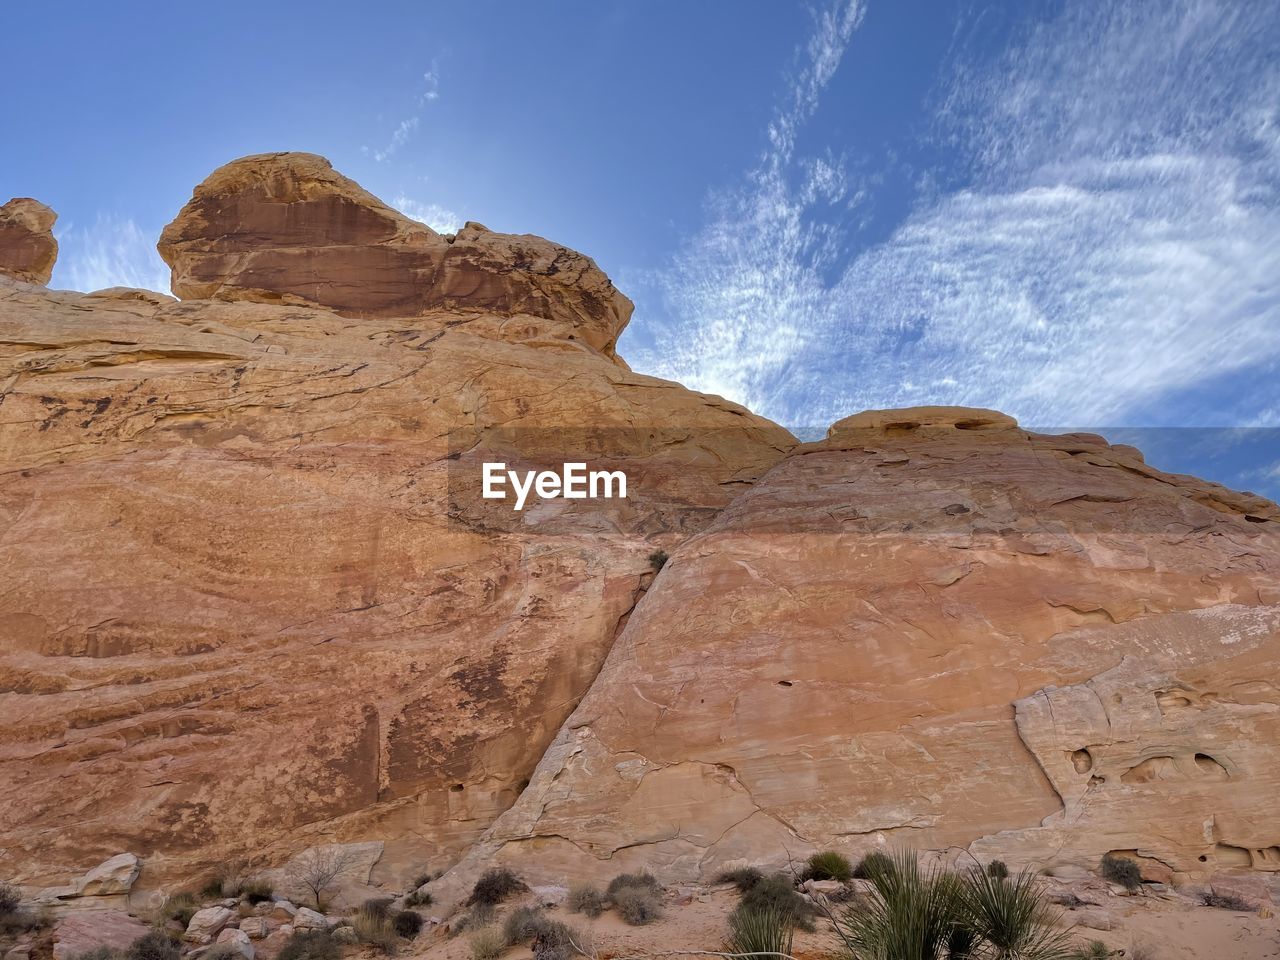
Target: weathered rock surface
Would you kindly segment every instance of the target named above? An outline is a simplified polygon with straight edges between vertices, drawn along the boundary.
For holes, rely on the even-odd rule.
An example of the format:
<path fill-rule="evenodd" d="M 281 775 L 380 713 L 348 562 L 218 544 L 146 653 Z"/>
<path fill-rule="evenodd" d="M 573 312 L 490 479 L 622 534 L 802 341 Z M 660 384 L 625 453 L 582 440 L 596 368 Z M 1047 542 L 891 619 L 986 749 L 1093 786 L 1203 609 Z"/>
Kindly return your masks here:
<path fill-rule="evenodd" d="M 225 928 L 236 914 L 232 909 L 222 906 L 210 906 L 197 911 L 192 917 L 183 936 L 184 940 L 198 944 L 205 944 L 213 942 L 214 938 Z"/>
<path fill-rule="evenodd" d="M 172 289 L 179 297 L 321 304 L 344 316 L 365 318 L 420 317 L 420 329 L 462 328 L 507 340 L 536 341 L 546 338 L 576 340 L 612 357 L 616 340 L 631 317 L 632 304 L 587 257 L 538 237 L 500 234 L 471 222 L 454 236 L 444 236 L 390 208 L 336 171 L 321 157 L 303 153 L 278 153 L 241 158 L 219 169 L 196 188 L 193 198 L 162 234 L 158 250 L 173 269 Z"/>
<path fill-rule="evenodd" d="M 68 960 L 99 947 L 124 949 L 149 932 L 149 928 L 145 923 L 119 910 L 95 910 L 70 913 L 60 918 L 54 929 L 53 957 L 57 960 Z"/>
<path fill-rule="evenodd" d="M 631 307 L 589 259 L 542 240 L 467 228 L 451 239 L 403 217 L 309 154 L 276 154 L 239 160 L 210 175 L 160 240 L 180 297 L 116 288 L 81 296 L 0 278 L 0 875 L 100 899 L 171 886 L 236 857 L 283 885 L 307 850 L 346 850 L 342 883 L 400 889 L 418 873 L 463 863 L 432 886 L 443 904 L 492 861 L 509 861 L 557 895 L 564 881 L 646 867 L 673 881 L 825 848 L 902 845 L 1081 874 L 1107 852 L 1130 856 L 1160 882 L 1280 870 L 1274 798 L 1280 785 L 1280 511 L 1269 501 L 1147 467 L 1138 451 L 1088 435 L 1036 436 L 995 411 L 937 408 L 859 413 L 809 445 L 736 405 L 629 371 L 612 350 Z M 482 463 L 529 469 L 575 460 L 629 473 L 626 500 L 541 500 L 520 511 L 481 496 Z M 65 879 L 124 848 L 143 854 L 70 883 Z M 330 918 L 276 907 L 300 930 Z M 283 928 L 256 942 L 264 960 L 279 950 Z M 222 928 L 211 915 L 193 937 L 207 944 Z"/>
<path fill-rule="evenodd" d="M 58 247 L 51 230 L 58 216 L 48 206 L 29 198 L 15 198 L 0 206 L 0 275 L 35 284 L 48 284 L 57 257 Z"/>
<path fill-rule="evenodd" d="M 1274 870 L 1280 831 L 1271 800 L 1280 788 L 1280 592 L 1280 515 L 1270 502 L 1148 468 L 1136 451 L 1084 435 L 1038 436 L 989 411 L 927 409 L 868 413 L 835 424 L 825 442 L 803 445 L 675 553 L 630 619 L 591 690 L 563 727 L 522 796 L 457 872 L 432 886 L 443 898 L 480 863 L 509 860 L 532 876 L 609 874 L 644 865 L 669 877 L 707 876 L 733 860 L 769 861 L 831 845 L 857 852 L 880 844 L 975 851 L 981 859 L 1094 867 L 1106 851 L 1133 851 L 1187 875 L 1231 866 Z"/>
<path fill-rule="evenodd" d="M 510 320 L 478 310 L 457 327 L 433 326 L 417 316 L 343 316 L 327 308 L 219 300 L 184 300 L 120 289 L 84 296 L 0 281 L 0 513 L 5 539 L 0 572 L 0 874 L 30 886 L 58 883 L 124 848 L 144 855 L 140 892 L 167 886 L 236 856 L 273 868 L 313 844 L 388 841 L 374 880 L 401 883 L 423 869 L 443 869 L 516 797 L 558 727 L 590 684 L 628 613 L 653 576 L 647 555 L 700 528 L 794 443 L 787 432 L 731 403 L 629 371 L 581 338 L 532 343 L 488 336 Z M 575 458 L 627 468 L 632 480 L 626 501 L 546 500 L 521 512 L 480 496 L 480 463 L 488 458 L 524 467 Z M 334 235 L 385 210 L 371 200 L 327 206 Z M 253 210 L 279 198 L 237 194 L 236 216 L 262 227 Z M 564 269 L 553 280 L 564 305 L 576 289 Z"/>

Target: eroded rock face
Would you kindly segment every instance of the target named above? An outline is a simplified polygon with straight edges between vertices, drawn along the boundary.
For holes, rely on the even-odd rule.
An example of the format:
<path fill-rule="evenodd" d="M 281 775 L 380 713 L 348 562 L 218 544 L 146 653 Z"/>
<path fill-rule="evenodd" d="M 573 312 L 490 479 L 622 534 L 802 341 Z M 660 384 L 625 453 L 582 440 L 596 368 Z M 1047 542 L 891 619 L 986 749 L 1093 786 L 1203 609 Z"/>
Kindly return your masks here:
<path fill-rule="evenodd" d="M 1232 866 L 1276 869 L 1280 835 L 1272 798 L 1280 788 L 1280 522 L 1276 505 L 1211 484 L 1153 471 L 1136 451 L 1088 435 L 1042 436 L 1022 432 L 1010 418 L 988 411 L 929 409 L 869 412 L 837 423 L 823 442 L 802 446 L 674 554 L 627 624 L 591 690 L 557 736 L 524 794 L 454 875 L 436 885 L 444 898 L 479 865 L 506 859 L 531 876 L 599 876 L 644 866 L 672 879 L 714 875 L 726 862 L 771 862 L 829 846 L 859 852 L 890 844 L 1006 857 L 1010 862 L 1093 866 L 1109 850 L 1155 859 L 1184 876 Z"/>
<path fill-rule="evenodd" d="M 787 432 L 729 403 L 631 372 L 580 342 L 531 345 L 473 335 L 471 324 L 434 331 L 411 319 L 355 319 L 321 308 L 171 298 L 120 289 L 84 297 L 0 281 L 0 462 L 0 516 L 5 533 L 0 578 L 0 875 L 33 887 L 61 883 L 123 848 L 145 859 L 138 892 L 189 879 L 222 860 L 243 856 L 274 867 L 311 844 L 386 840 L 377 876 L 401 883 L 417 870 L 446 867 L 516 797 L 556 730 L 592 680 L 630 610 L 653 576 L 647 555 L 700 528 L 793 443 Z M 517 515 L 505 504 L 480 500 L 479 463 L 487 458 L 516 463 L 606 457 L 627 465 L 634 479 L 626 501 L 545 501 Z"/>
<path fill-rule="evenodd" d="M 48 206 L 29 198 L 14 198 L 0 207 L 0 274 L 21 281 L 43 285 L 49 282 L 57 256 L 58 246 L 51 230 L 58 216 Z"/>
<path fill-rule="evenodd" d="M 392 209 L 335 170 L 321 157 L 303 153 L 278 153 L 243 158 L 221 167 L 196 188 L 193 198 L 163 232 L 158 250 L 173 269 L 172 289 L 180 297 L 324 305 L 344 316 L 366 318 L 420 318 L 419 329 L 467 326 L 474 332 L 511 341 L 571 340 L 613 357 L 615 341 L 631 317 L 632 305 L 588 257 L 535 236 L 499 234 L 470 222 L 455 236 L 444 236 Z"/>

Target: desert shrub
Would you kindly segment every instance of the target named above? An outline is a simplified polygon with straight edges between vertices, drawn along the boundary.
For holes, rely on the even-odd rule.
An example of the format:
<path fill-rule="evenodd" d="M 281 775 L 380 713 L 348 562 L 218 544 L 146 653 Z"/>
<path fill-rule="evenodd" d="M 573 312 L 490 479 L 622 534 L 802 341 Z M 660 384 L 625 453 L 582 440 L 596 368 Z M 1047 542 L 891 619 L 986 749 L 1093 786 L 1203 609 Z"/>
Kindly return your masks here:
<path fill-rule="evenodd" d="M 1253 908 L 1248 902 L 1233 894 L 1222 894 L 1211 892 L 1204 896 L 1203 901 L 1206 906 L 1233 911 L 1243 911 L 1252 912 Z"/>
<path fill-rule="evenodd" d="M 624 886 L 611 895 L 611 899 L 623 920 L 630 925 L 637 926 L 645 925 L 662 917 L 662 903 L 661 896 L 655 889 L 644 886 Z"/>
<path fill-rule="evenodd" d="M 646 871 L 636 873 L 626 873 L 615 876 L 610 882 L 606 890 L 607 896 L 612 899 L 617 893 L 625 889 L 646 889 L 656 894 L 661 894 L 661 887 L 657 879 Z"/>
<path fill-rule="evenodd" d="M 1041 895 L 1035 874 L 1026 870 L 1015 878 L 993 877 L 985 870 L 975 870 L 959 875 L 937 868 L 922 870 L 913 852 L 903 851 L 877 861 L 869 870 L 872 892 L 833 923 L 844 945 L 846 958 L 892 957 L 896 960 L 934 960 L 938 957 L 962 958 L 982 956 L 1028 960 L 1058 960 L 1069 955 L 1067 932 L 1057 929 L 1058 918 Z"/>
<path fill-rule="evenodd" d="M 1030 958 L 1060 956 L 1067 948 L 1066 934 L 1058 929 L 1062 914 L 1049 906 L 1041 891 L 1039 879 L 1033 871 L 1025 870 L 1012 877 L 993 876 L 989 871 L 976 870 L 965 874 L 958 883 L 962 922 L 971 928 L 977 937 L 994 948 L 998 957 L 1025 957 Z"/>
<path fill-rule="evenodd" d="M 1071 960 L 1108 960 L 1112 955 L 1112 951 L 1103 941 L 1094 940 L 1089 943 L 1078 948 L 1070 954 Z"/>
<path fill-rule="evenodd" d="M 53 917 L 50 911 L 43 909 L 37 911 L 25 910 L 20 907 L 0 914 L 0 937 L 11 937 L 53 926 Z"/>
<path fill-rule="evenodd" d="M 477 881 L 468 902 L 470 904 L 486 904 L 497 905 L 516 893 L 526 890 L 527 886 L 509 868 L 492 868 L 484 873 Z"/>
<path fill-rule="evenodd" d="M 853 867 L 849 860 L 843 855 L 835 851 L 823 851 L 811 855 L 808 860 L 805 872 L 806 879 L 825 880 L 835 880 L 841 882 L 847 882 L 853 878 Z"/>
<path fill-rule="evenodd" d="M 873 880 L 876 874 L 892 868 L 892 860 L 886 853 L 874 851 L 865 855 L 854 869 L 853 876 L 858 879 Z"/>
<path fill-rule="evenodd" d="M 545 912 L 539 907 L 523 906 L 514 910 L 507 916 L 502 929 L 508 944 L 531 944 L 538 932 L 550 921 Z"/>
<path fill-rule="evenodd" d="M 493 904 L 483 903 L 477 903 L 451 923 L 451 934 L 455 934 L 470 930 L 477 930 L 493 923 L 496 914 L 496 910 Z"/>
<path fill-rule="evenodd" d="M 113 948 L 106 946 L 99 946 L 89 950 L 73 955 L 72 960 L 126 960 L 127 956 L 124 950 Z"/>
<path fill-rule="evenodd" d="M 1139 866 L 1133 859 L 1106 854 L 1101 860 L 1101 873 L 1103 878 L 1109 882 L 1119 884 L 1128 889 L 1136 889 L 1141 884 L 1141 875 Z"/>
<path fill-rule="evenodd" d="M 648 557 L 648 561 L 652 569 L 656 572 L 660 571 L 668 560 L 669 557 L 666 551 L 660 549 L 651 553 Z"/>
<path fill-rule="evenodd" d="M 0 882 L 0 916 L 16 912 L 21 902 L 21 894 L 19 889 L 14 885 L 4 882 Z"/>
<path fill-rule="evenodd" d="M 412 910 L 398 910 L 392 916 L 392 925 L 396 934 L 407 939 L 413 939 L 419 934 L 424 924 L 422 915 Z"/>
<path fill-rule="evenodd" d="M 132 943 L 127 951 L 128 960 L 179 960 L 181 951 L 179 941 L 165 931 L 152 930 Z"/>
<path fill-rule="evenodd" d="M 729 931 L 727 946 L 729 952 L 740 954 L 777 954 L 779 958 L 791 955 L 794 932 L 793 917 L 771 905 L 761 908 L 750 908 L 744 903 L 740 903 L 730 914 L 728 919 Z"/>
<path fill-rule="evenodd" d="M 535 960 L 568 960 L 576 952 L 574 944 L 576 937 L 574 931 L 560 921 L 548 919 L 538 928 L 531 945 Z"/>
<path fill-rule="evenodd" d="M 986 865 L 986 870 L 989 875 L 996 878 L 1008 878 L 1010 874 L 1008 867 L 1003 861 L 997 859 L 990 862 Z"/>
<path fill-rule="evenodd" d="M 274 892 L 271 882 L 258 878 L 246 882 L 240 894 L 252 904 L 258 904 L 271 900 Z"/>
<path fill-rule="evenodd" d="M 716 877 L 716 883 L 729 883 L 736 887 L 740 893 L 744 893 L 765 877 L 764 873 L 759 869 L 753 866 L 749 866 L 723 872 Z"/>
<path fill-rule="evenodd" d="M 436 878 L 434 873 L 429 872 L 424 872 L 415 877 L 412 883 L 412 887 L 416 889 L 430 882 Z"/>
<path fill-rule="evenodd" d="M 409 907 L 428 906 L 433 903 L 433 899 L 430 893 L 423 891 L 415 891 L 404 897 L 404 906 Z"/>
<path fill-rule="evenodd" d="M 296 932 L 285 942 L 276 960 L 338 960 L 341 954 L 341 946 L 328 931 L 310 930 Z"/>
<path fill-rule="evenodd" d="M 472 960 L 495 960 L 507 947 L 506 939 L 501 931 L 493 927 L 486 927 L 477 931 L 471 938 L 470 943 Z"/>
<path fill-rule="evenodd" d="M 385 917 L 390 915 L 393 898 L 382 897 L 366 899 L 357 912 L 376 917 Z"/>
<path fill-rule="evenodd" d="M 180 891 L 166 897 L 158 911 L 158 916 L 161 921 L 168 920 L 174 920 L 180 923 L 185 927 L 189 924 L 192 917 L 199 908 L 199 904 L 192 892 Z"/>
<path fill-rule="evenodd" d="M 809 931 L 814 930 L 815 907 L 797 892 L 790 878 L 780 872 L 764 877 L 742 894 L 740 905 L 749 910 L 759 912 L 771 909 L 790 917 L 793 926 Z"/>
<path fill-rule="evenodd" d="M 359 941 L 375 948 L 386 954 L 392 953 L 395 948 L 397 935 L 394 929 L 390 915 L 390 899 L 378 898 L 366 901 L 355 913 L 352 919 L 352 926 Z"/>
<path fill-rule="evenodd" d="M 590 884 L 581 883 L 573 885 L 570 889 L 567 902 L 571 912 L 580 913 L 592 918 L 600 917 L 607 909 L 608 903 L 606 897 L 595 886 Z"/>

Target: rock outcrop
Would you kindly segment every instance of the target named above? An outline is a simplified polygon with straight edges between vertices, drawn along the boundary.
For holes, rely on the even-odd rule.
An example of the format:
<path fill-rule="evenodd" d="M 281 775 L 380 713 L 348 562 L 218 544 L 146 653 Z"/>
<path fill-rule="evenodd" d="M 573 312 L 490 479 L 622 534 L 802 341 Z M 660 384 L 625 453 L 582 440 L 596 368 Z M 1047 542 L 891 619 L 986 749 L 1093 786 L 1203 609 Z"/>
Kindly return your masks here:
<path fill-rule="evenodd" d="M 14 198 L 0 207 L 0 275 L 26 282 L 43 285 L 49 283 L 58 252 L 58 246 L 51 230 L 58 217 L 50 208 L 30 198 Z"/>
<path fill-rule="evenodd" d="M 443 902 L 494 860 L 551 883 L 643 867 L 675 881 L 827 847 L 911 846 L 1078 871 L 1114 851 L 1164 880 L 1280 868 L 1273 796 L 1280 787 L 1280 511 L 1266 500 L 1149 468 L 1137 451 L 1090 435 L 1037 436 L 995 411 L 936 408 L 858 413 L 809 445 L 737 405 L 630 371 L 613 350 L 632 307 L 588 258 L 541 240 L 468 228 L 448 238 L 395 212 L 311 154 L 275 154 L 238 160 L 211 175 L 160 239 L 180 299 L 128 288 L 63 294 L 0 278 L 0 873 L 33 889 L 59 884 L 123 849 L 143 857 L 102 869 L 76 893 L 161 889 L 237 858 L 284 885 L 300 858 L 339 850 L 354 884 L 393 884 L 459 863 L 436 887 Z M 626 499 L 537 499 L 522 510 L 482 495 L 482 464 L 548 469 L 568 460 L 628 474 Z"/>
<path fill-rule="evenodd" d="M 418 314 L 291 305 L 229 275 L 236 300 L 179 300 L 143 291 L 51 292 L 0 281 L 0 516 L 5 534 L 0 573 L 0 874 L 34 888 L 58 883 L 124 848 L 144 855 L 140 893 L 240 856 L 274 867 L 313 844 L 388 840 L 374 879 L 445 867 L 516 798 L 551 738 L 596 674 L 619 629 L 654 575 L 647 556 L 701 527 L 795 442 L 786 431 L 733 404 L 629 371 L 583 337 L 531 343 L 506 318 L 474 307 L 461 324 L 436 324 Z M 526 465 L 573 458 L 625 467 L 633 480 L 626 500 L 546 500 L 521 512 L 480 496 L 480 463 L 487 459 Z M 285 221 L 345 239 L 334 264 L 381 237 L 367 222 L 391 223 L 443 255 L 454 247 L 349 188 L 341 202 L 308 206 L 315 179 L 286 176 L 277 157 L 265 163 L 300 195 Z M 236 193 L 221 221 L 199 206 L 208 234 L 245 239 L 250 228 L 268 232 L 279 194 Z M 589 301 L 606 280 L 588 269 L 550 274 L 556 311 Z M 208 183 L 277 182 L 242 160 Z M 523 259 L 505 264 L 507 281 L 539 276 Z M 495 276 L 503 276 L 502 242 L 485 246 Z M 435 288 L 416 277 L 402 288 L 428 298 Z M 620 299 L 595 318 L 615 325 Z"/>
<path fill-rule="evenodd" d="M 319 304 L 351 318 L 421 317 L 422 325 L 440 329 L 464 326 L 474 332 L 510 340 L 568 339 L 613 356 L 616 339 L 631 317 L 632 305 L 589 258 L 536 236 L 499 234 L 470 222 L 455 235 L 443 236 L 389 207 L 334 170 L 324 158 L 304 153 L 280 153 L 242 158 L 219 169 L 196 188 L 194 196 L 162 234 L 158 249 L 173 270 L 172 289 L 179 297 Z"/>
<path fill-rule="evenodd" d="M 870 412 L 839 422 L 824 442 L 802 445 L 674 554 L 620 636 L 591 690 L 561 730 L 520 800 L 497 823 L 456 876 L 465 881 L 481 863 L 505 860 L 538 875 L 600 876 L 643 866 L 669 877 L 711 876 L 733 861 L 770 862 L 832 845 L 852 853 L 896 845 L 1003 857 L 1013 864 L 1094 866 L 1107 851 L 1151 858 L 1182 877 L 1228 867 L 1280 870 L 1280 832 L 1271 799 L 1280 788 L 1280 512 L 1266 500 L 1151 469 L 1136 451 L 1087 435 L 1046 436 L 1023 432 L 1010 418 L 990 411 L 935 409 Z"/>

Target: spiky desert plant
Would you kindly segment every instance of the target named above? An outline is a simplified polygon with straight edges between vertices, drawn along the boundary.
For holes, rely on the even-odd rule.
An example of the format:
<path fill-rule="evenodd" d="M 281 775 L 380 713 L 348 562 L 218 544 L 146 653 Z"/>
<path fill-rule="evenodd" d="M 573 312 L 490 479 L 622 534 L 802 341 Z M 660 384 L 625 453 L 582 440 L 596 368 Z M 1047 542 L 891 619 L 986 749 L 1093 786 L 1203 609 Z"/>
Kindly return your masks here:
<path fill-rule="evenodd" d="M 507 948 L 507 940 L 501 931 L 495 927 L 486 927 L 477 931 L 470 940 L 471 956 L 474 960 L 495 960 Z"/>
<path fill-rule="evenodd" d="M 729 916 L 728 952 L 761 957 L 772 955 L 780 960 L 791 956 L 794 936 L 794 918 L 786 911 L 775 906 L 753 908 L 741 903 Z"/>
<path fill-rule="evenodd" d="M 951 934 L 963 916 L 959 885 L 948 875 L 936 868 L 922 870 L 913 851 L 898 851 L 891 855 L 880 854 L 867 874 L 873 888 L 871 894 L 840 917 L 832 918 L 851 960 L 938 960 L 945 955 Z"/>
<path fill-rule="evenodd" d="M 988 952 L 996 960 L 1062 960 L 1070 955 L 1070 932 L 1058 928 L 1061 913 L 1050 907 L 1042 892 L 1039 879 L 1035 872 L 1026 869 L 1008 878 L 993 875 L 989 870 L 975 869 L 963 875 L 959 884 L 960 922 L 967 926 L 986 944 Z"/>

